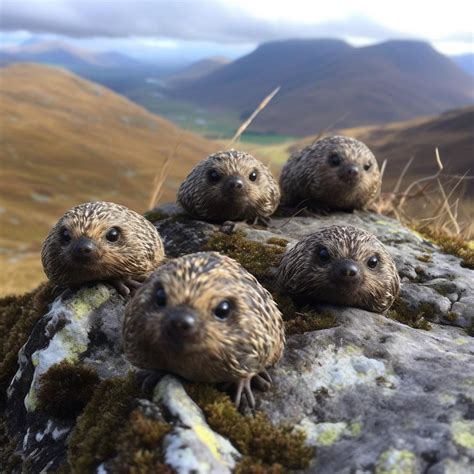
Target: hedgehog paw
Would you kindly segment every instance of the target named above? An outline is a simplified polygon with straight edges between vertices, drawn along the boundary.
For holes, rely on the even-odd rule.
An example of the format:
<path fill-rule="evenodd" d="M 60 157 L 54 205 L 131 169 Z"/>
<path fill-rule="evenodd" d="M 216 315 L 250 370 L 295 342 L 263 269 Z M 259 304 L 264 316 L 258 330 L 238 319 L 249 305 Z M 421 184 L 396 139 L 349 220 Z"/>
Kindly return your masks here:
<path fill-rule="evenodd" d="M 128 297 L 129 295 L 133 295 L 136 290 L 141 286 L 141 283 L 132 279 L 127 278 L 123 279 L 116 279 L 109 281 L 119 293 L 124 297 Z"/>
<path fill-rule="evenodd" d="M 252 376 L 246 378 L 240 379 L 237 385 L 236 393 L 234 398 L 234 402 L 237 408 L 241 406 L 242 393 L 244 393 L 247 400 L 248 406 L 253 412 L 255 408 L 255 400 L 254 396 L 252 392 L 251 385 Z"/>
<path fill-rule="evenodd" d="M 135 374 L 137 385 L 141 386 L 141 391 L 145 393 L 152 393 L 155 387 L 160 380 L 166 373 L 162 371 L 148 370 L 140 370 Z"/>

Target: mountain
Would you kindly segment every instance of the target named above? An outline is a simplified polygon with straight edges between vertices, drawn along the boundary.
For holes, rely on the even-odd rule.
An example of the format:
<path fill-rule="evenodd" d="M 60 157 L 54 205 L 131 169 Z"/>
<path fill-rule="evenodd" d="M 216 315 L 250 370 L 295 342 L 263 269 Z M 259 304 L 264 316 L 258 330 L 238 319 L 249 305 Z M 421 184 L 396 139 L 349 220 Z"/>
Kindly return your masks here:
<path fill-rule="evenodd" d="M 141 212 L 147 210 L 154 180 L 165 160 L 177 147 L 164 188 L 163 200 L 174 200 L 177 187 L 196 162 L 215 150 L 216 145 L 196 135 L 186 132 L 167 121 L 154 115 L 114 92 L 62 69 L 37 65 L 25 64 L 0 68 L 0 187 L 0 264 L 3 275 L 8 275 L 8 260 L 14 256 L 16 262 L 31 252 L 34 261 L 28 263 L 28 271 L 35 267 L 39 275 L 39 251 L 41 243 L 50 227 L 65 210 L 78 203 L 100 199 L 121 203 Z M 38 280 L 28 278 L 32 286 Z"/>
<path fill-rule="evenodd" d="M 467 73 L 471 75 L 474 75 L 474 53 L 468 53 L 460 55 L 452 56 L 451 55 L 451 59 L 462 69 Z"/>
<path fill-rule="evenodd" d="M 449 111 L 437 116 L 417 118 L 409 121 L 392 123 L 380 126 L 361 127 L 338 130 L 337 133 L 354 137 L 366 143 L 376 156 L 380 166 L 386 158 L 387 165 L 384 177 L 384 190 L 391 190 L 408 160 L 413 156 L 414 160 L 407 173 L 406 183 L 435 173 L 439 170 L 435 160 L 435 148 L 438 147 L 441 159 L 447 173 L 461 175 L 467 172 L 474 174 L 473 158 L 474 154 L 474 105 Z M 315 140 L 316 136 L 309 136 L 291 145 L 291 151 L 301 148 Z M 467 196 L 470 200 L 474 199 L 474 180 L 465 181 Z"/>
<path fill-rule="evenodd" d="M 105 68 L 118 67 L 132 67 L 140 64 L 140 62 L 130 57 L 118 52 L 94 52 L 73 46 L 65 42 L 57 40 L 47 41 L 39 41 L 34 40 L 15 47 L 0 49 L 0 64 L 10 64 L 20 62 L 34 62 L 38 63 L 62 66 L 74 70 L 89 67 Z"/>
<path fill-rule="evenodd" d="M 220 69 L 231 62 L 228 58 L 218 56 L 204 59 L 195 62 L 165 79 L 167 83 L 172 86 L 182 85 L 190 81 L 196 80 L 212 73 Z"/>
<path fill-rule="evenodd" d="M 414 41 L 390 41 L 366 47 L 354 48 L 341 40 L 293 40 L 267 43 L 260 46 L 255 51 L 204 77 L 182 86 L 174 92 L 175 96 L 217 109 L 231 110 L 243 117 L 247 116 L 269 92 L 277 86 L 281 86 L 281 90 L 268 107 L 262 111 L 252 125 L 251 131 L 297 135 L 315 133 L 328 127 L 345 127 L 410 119 L 416 116 L 438 113 L 447 109 L 472 103 L 474 96 L 472 81 L 454 62 L 439 53 L 426 43 Z"/>

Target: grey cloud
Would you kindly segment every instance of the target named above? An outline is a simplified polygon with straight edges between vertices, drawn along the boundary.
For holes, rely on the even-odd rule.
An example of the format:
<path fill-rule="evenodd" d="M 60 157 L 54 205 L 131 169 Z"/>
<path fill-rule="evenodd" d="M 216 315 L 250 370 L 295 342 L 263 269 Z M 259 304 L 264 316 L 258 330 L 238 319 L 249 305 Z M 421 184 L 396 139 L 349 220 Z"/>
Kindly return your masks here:
<path fill-rule="evenodd" d="M 230 5 L 223 0 L 135 0 L 96 1 L 90 0 L 49 0 L 45 1 L 23 0 L 2 0 L 0 15 L 0 28 L 6 31 L 25 30 L 35 33 L 54 33 L 78 38 L 95 37 L 128 37 L 132 36 L 170 38 L 185 40 L 196 40 L 229 43 L 256 43 L 264 41 L 294 37 L 306 38 L 315 37 L 363 37 L 375 40 L 381 40 L 398 35 L 394 32 L 362 17 L 353 17 L 340 22 L 334 22 L 310 25 L 302 25 L 284 21 L 273 22 L 253 17 L 235 5 Z"/>

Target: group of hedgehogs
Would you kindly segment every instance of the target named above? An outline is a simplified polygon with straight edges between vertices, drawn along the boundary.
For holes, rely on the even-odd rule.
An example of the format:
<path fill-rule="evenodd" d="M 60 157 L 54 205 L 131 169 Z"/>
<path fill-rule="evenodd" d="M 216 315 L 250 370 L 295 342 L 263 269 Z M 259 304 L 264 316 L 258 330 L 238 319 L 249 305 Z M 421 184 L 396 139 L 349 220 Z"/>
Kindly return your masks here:
<path fill-rule="evenodd" d="M 89 202 L 75 207 L 66 212 L 49 232 L 42 249 L 42 260 L 45 272 L 53 284 L 66 289 L 74 289 L 94 281 L 108 281 L 128 300 L 123 323 L 123 346 L 126 357 L 135 367 L 156 373 L 171 372 L 192 381 L 235 384 L 235 404 L 240 407 L 243 394 L 252 409 L 255 405 L 252 386 L 267 389 L 272 382 L 267 370 L 281 358 L 285 342 L 284 327 L 281 314 L 270 293 L 235 260 L 215 252 L 200 252 L 168 260 L 157 228 L 141 215 L 123 206 L 107 202 Z M 376 158 L 362 142 L 347 137 L 333 136 L 319 140 L 292 156 L 283 168 L 279 185 L 266 166 L 248 153 L 232 150 L 213 154 L 198 163 L 180 186 L 177 201 L 192 218 L 220 224 L 239 221 L 267 223 L 279 205 L 290 210 L 302 206 L 310 209 L 343 210 L 366 209 L 380 193 L 381 178 Z M 358 307 L 377 312 L 385 312 L 398 294 L 400 281 L 393 259 L 376 237 L 356 227 L 331 226 L 305 237 L 285 253 L 278 269 L 277 284 L 280 291 L 306 303 L 327 303 Z"/>

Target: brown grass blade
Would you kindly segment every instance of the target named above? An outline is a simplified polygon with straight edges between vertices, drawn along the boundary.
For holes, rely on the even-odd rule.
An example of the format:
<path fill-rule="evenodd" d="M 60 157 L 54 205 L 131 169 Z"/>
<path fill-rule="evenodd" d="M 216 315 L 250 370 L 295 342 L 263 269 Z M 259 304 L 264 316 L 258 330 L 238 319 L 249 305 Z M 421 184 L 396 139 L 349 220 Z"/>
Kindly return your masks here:
<path fill-rule="evenodd" d="M 237 141 L 244 131 L 245 131 L 255 118 L 268 104 L 279 91 L 281 86 L 276 87 L 268 96 L 266 96 L 263 100 L 247 120 L 243 122 L 234 135 L 228 144 L 226 148 L 230 148 L 235 141 Z"/>

